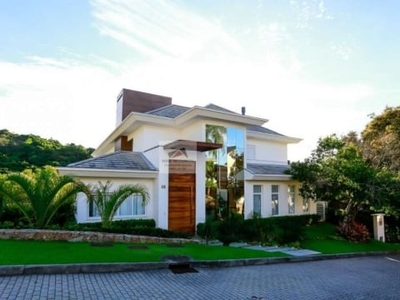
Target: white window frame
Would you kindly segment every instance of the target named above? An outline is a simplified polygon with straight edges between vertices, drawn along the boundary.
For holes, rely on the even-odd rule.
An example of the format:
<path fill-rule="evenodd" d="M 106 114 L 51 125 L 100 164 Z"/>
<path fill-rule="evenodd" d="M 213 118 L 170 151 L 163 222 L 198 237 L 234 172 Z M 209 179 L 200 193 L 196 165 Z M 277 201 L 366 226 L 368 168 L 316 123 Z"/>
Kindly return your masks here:
<path fill-rule="evenodd" d="M 261 212 L 262 194 L 262 185 L 253 185 L 253 215 L 256 215 L 261 216 Z M 256 200 L 258 203 L 259 211 L 256 211 Z M 259 186 L 259 191 L 256 191 L 256 187 L 258 188 Z"/>
<path fill-rule="evenodd" d="M 271 185 L 271 215 L 274 216 L 278 216 L 279 214 L 279 185 Z M 275 190 L 276 187 L 276 192 Z"/>

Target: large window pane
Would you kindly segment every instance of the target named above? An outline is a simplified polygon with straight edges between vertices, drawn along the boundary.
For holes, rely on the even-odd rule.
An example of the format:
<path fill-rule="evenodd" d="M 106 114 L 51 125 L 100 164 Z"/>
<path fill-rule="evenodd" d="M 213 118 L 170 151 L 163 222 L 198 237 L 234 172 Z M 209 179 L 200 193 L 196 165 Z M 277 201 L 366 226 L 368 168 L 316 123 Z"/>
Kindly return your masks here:
<path fill-rule="evenodd" d="M 279 185 L 272 185 L 271 190 L 271 214 L 274 215 L 278 215 L 279 213 Z"/>
<path fill-rule="evenodd" d="M 254 215 L 262 216 L 261 215 L 261 197 L 262 199 L 261 190 L 261 185 L 254 185 L 253 188 L 253 209 Z"/>

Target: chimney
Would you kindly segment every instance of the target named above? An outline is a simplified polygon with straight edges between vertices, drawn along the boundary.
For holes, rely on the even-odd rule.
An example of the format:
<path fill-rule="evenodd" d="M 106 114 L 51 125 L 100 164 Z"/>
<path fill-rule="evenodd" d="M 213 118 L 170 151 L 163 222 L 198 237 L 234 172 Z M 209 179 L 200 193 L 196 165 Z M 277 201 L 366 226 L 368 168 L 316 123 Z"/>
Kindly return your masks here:
<path fill-rule="evenodd" d="M 117 98 L 116 124 L 117 126 L 132 112 L 146 113 L 146 112 L 172 104 L 172 100 L 170 97 L 166 97 L 142 92 L 127 89 L 123 89 L 120 93 Z M 121 150 L 126 151 L 133 151 L 133 140 L 128 140 L 126 136 L 119 136 L 115 141 L 115 151 Z"/>
<path fill-rule="evenodd" d="M 172 104 L 172 99 L 169 97 L 162 96 L 141 92 L 127 89 L 123 89 L 120 93 L 117 98 L 117 110 L 116 123 L 117 127 L 131 112 L 139 112 L 143 113 Z"/>
<path fill-rule="evenodd" d="M 244 107 L 241 107 L 242 116 L 243 115 L 245 115 L 246 111 L 246 107 L 242 106 Z"/>

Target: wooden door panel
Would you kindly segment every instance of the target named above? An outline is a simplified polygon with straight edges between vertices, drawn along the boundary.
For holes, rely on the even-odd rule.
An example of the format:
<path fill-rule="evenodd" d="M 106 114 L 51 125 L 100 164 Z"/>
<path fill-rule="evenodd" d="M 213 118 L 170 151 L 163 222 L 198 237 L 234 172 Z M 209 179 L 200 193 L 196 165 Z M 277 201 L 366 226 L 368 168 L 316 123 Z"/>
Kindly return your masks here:
<path fill-rule="evenodd" d="M 169 173 L 169 189 L 168 196 L 169 194 L 168 224 L 170 230 L 194 233 L 195 231 L 195 173 L 183 173 L 185 174 L 176 173 L 178 163 L 172 163 L 170 170 L 174 172 Z M 195 170 L 195 162 L 187 161 L 183 162 L 179 161 L 179 166 L 185 165 L 186 169 L 184 170 Z"/>

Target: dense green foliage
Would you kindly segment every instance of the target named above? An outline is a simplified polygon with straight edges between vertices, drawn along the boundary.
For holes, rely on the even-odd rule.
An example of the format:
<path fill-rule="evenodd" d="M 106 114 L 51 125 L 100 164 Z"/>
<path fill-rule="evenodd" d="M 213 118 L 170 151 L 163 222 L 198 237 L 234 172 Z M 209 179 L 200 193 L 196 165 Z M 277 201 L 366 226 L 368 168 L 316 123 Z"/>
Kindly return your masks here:
<path fill-rule="evenodd" d="M 104 229 L 102 222 L 86 223 L 72 224 L 63 228 L 63 229 L 77 231 L 85 231 L 104 232 L 125 234 L 136 235 L 151 236 L 171 238 L 186 238 L 190 237 L 187 233 L 176 232 L 159 228 L 156 228 L 156 222 L 152 219 L 131 219 L 129 220 L 123 220 L 113 221 L 112 226 Z"/>
<path fill-rule="evenodd" d="M 69 144 L 63 145 L 56 140 L 50 139 L 45 139 L 35 135 L 30 134 L 26 135 L 21 135 L 12 133 L 5 129 L 0 130 L 0 173 L 15 172 L 19 172 L 29 168 L 42 167 L 47 165 L 54 166 L 65 166 L 71 163 L 89 158 L 94 149 L 90 148 L 85 148 L 81 145 Z"/>
<path fill-rule="evenodd" d="M 233 242 L 253 242 L 265 244 L 282 245 L 288 244 L 300 241 L 303 237 L 304 229 L 305 226 L 316 222 L 320 219 L 320 215 L 307 215 L 287 216 L 263 218 L 257 217 L 250 219 L 243 220 L 242 216 L 237 214 L 231 214 L 231 216 L 225 220 L 221 221 L 209 219 L 204 223 L 197 224 L 197 234 L 206 240 L 216 238 L 226 246 Z"/>
<path fill-rule="evenodd" d="M 300 246 L 305 249 L 308 249 L 320 252 L 324 254 L 347 253 L 381 251 L 387 251 L 400 250 L 400 244 L 389 243 L 385 243 L 374 240 L 370 240 L 364 243 L 359 243 L 349 242 L 337 234 L 336 226 L 333 224 L 325 222 L 327 223 L 319 223 L 305 228 L 305 236 L 304 240 L 300 241 Z"/>
<path fill-rule="evenodd" d="M 394 108 L 386 108 L 382 114 L 377 116 L 373 115 L 371 120 L 362 133 L 361 138 L 354 131 L 340 138 L 335 135 L 328 136 L 320 139 L 316 148 L 312 153 L 310 157 L 301 162 L 292 163 L 289 173 L 297 180 L 301 182 L 300 194 L 304 198 L 312 199 L 316 201 L 325 201 L 329 202 L 330 217 L 334 216 L 335 221 L 342 223 L 341 233 L 351 240 L 355 240 L 354 236 L 359 236 L 361 241 L 366 239 L 366 233 L 362 226 L 358 226 L 356 222 L 360 212 L 369 215 L 373 212 L 384 212 L 390 221 L 387 228 L 393 241 L 398 241 L 400 230 L 399 222 L 400 216 L 400 107 Z"/>
<path fill-rule="evenodd" d="M 400 106 L 396 107 L 388 107 L 379 115 L 373 115 L 371 121 L 362 132 L 362 145 L 364 157 L 368 163 L 379 169 L 384 168 L 396 172 L 400 171 Z"/>
<path fill-rule="evenodd" d="M 38 228 L 46 227 L 51 224 L 52 220 L 61 207 L 66 206 L 73 206 L 75 202 L 75 197 L 78 192 L 90 193 L 85 184 L 69 176 L 60 176 L 55 168 L 49 166 L 44 168 L 33 170 L 29 170 L 19 173 L 11 173 L 1 178 L 0 185 L 0 193 L 5 201 L 18 209 L 29 224 Z"/>

